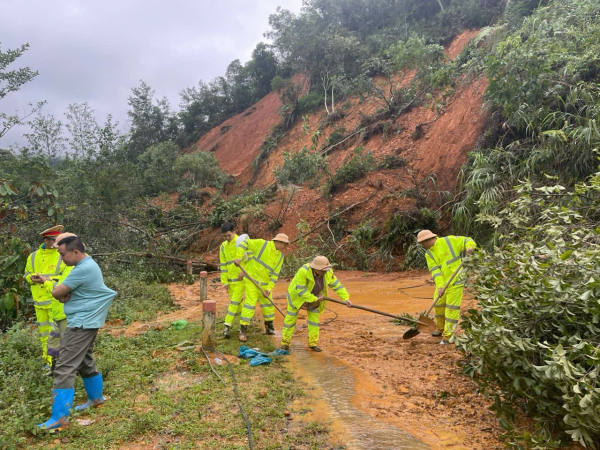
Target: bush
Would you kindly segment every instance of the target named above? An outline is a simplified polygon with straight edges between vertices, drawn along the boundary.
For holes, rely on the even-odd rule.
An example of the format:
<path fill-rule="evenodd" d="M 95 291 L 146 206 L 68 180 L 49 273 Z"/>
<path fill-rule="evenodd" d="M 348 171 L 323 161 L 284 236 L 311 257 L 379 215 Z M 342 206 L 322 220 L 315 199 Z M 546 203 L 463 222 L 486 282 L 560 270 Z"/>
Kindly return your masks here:
<path fill-rule="evenodd" d="M 234 219 L 239 216 L 240 212 L 245 208 L 255 205 L 263 204 L 267 199 L 266 191 L 257 191 L 259 190 L 231 197 L 230 199 L 218 201 L 211 212 L 209 219 L 210 226 L 215 227 L 220 227 L 225 221 Z"/>
<path fill-rule="evenodd" d="M 407 163 L 404 158 L 397 155 L 386 155 L 383 159 L 378 166 L 379 169 L 393 169 L 405 167 Z"/>
<path fill-rule="evenodd" d="M 384 257 L 391 258 L 392 254 L 398 252 L 402 252 L 409 258 L 404 261 L 403 268 L 409 268 L 416 267 L 425 268 L 425 259 L 419 260 L 419 256 L 423 256 L 423 254 L 418 248 L 414 248 L 416 233 L 424 229 L 428 229 L 437 232 L 439 228 L 437 214 L 433 211 L 427 208 L 422 208 L 408 214 L 396 213 L 384 224 L 384 235 L 380 244 L 380 252 Z"/>
<path fill-rule="evenodd" d="M 174 171 L 180 176 L 180 183 L 197 187 L 214 187 L 220 189 L 224 186 L 228 179 L 228 175 L 221 170 L 218 161 L 213 153 L 201 152 L 189 153 L 178 157 L 174 163 Z"/>
<path fill-rule="evenodd" d="M 284 153 L 284 164 L 282 168 L 277 168 L 274 172 L 279 183 L 283 185 L 291 184 L 302 184 L 311 181 L 311 186 L 315 186 L 318 182 L 318 178 L 319 170 L 327 164 L 327 159 L 318 154 L 310 151 L 305 147 L 301 151 L 294 153 Z"/>
<path fill-rule="evenodd" d="M 50 411 L 52 378 L 44 375 L 44 363 L 41 357 L 41 349 L 37 330 L 21 323 L 14 326 L 5 333 L 0 335 L 0 416 L 2 420 L 2 426 L 0 430 L 0 448 L 5 449 L 26 448 L 26 433 L 36 434 L 40 431 L 35 425 L 44 422 L 49 416 Z"/>
<path fill-rule="evenodd" d="M 482 390 L 494 400 L 494 407 L 503 427 L 511 431 L 506 438 L 512 448 L 555 449 L 566 437 L 596 449 L 600 440 L 600 388 L 596 385 L 600 366 L 600 242 L 600 171 L 585 185 L 580 183 L 571 193 L 559 185 L 537 187 L 526 181 L 516 188 L 520 196 L 496 216 L 481 214 L 478 219 L 495 228 L 497 245 L 492 252 L 477 252 L 468 267 L 479 304 L 478 308 L 469 310 L 460 325 L 466 333 L 458 341 L 469 357 L 464 370 L 476 379 Z M 535 420 L 536 432 L 521 434 L 510 425 L 519 410 Z"/>
<path fill-rule="evenodd" d="M 362 222 L 353 230 L 349 239 L 349 243 L 353 251 L 352 254 L 357 269 L 367 271 L 372 269 L 373 252 L 369 251 L 374 245 L 377 232 L 374 219 L 369 219 Z"/>
<path fill-rule="evenodd" d="M 364 152 L 362 147 L 355 148 L 353 157 L 348 161 L 344 162 L 338 169 L 335 175 L 328 185 L 328 191 L 332 193 L 339 189 L 343 185 L 354 182 L 364 177 L 369 172 L 374 171 L 376 164 L 371 151 Z"/>
<path fill-rule="evenodd" d="M 298 110 L 300 114 L 307 114 L 316 110 L 323 105 L 324 100 L 322 94 L 318 91 L 311 91 L 302 96 L 298 100 Z"/>
<path fill-rule="evenodd" d="M 162 192 L 170 192 L 178 185 L 178 180 L 173 169 L 173 166 L 179 150 L 177 146 L 171 142 L 163 142 L 150 147 L 142 154 L 138 158 L 140 168 L 143 174 L 143 181 L 145 193 L 149 195 L 155 195 Z"/>

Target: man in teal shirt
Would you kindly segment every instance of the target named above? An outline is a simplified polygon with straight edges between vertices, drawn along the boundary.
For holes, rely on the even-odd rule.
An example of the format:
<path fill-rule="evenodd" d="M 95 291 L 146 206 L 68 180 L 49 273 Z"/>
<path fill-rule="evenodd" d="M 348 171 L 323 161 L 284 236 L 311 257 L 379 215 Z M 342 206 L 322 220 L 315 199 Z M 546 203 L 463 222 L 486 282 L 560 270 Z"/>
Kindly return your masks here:
<path fill-rule="evenodd" d="M 74 385 L 77 372 L 82 376 L 88 399 L 86 403 L 75 408 L 79 411 L 91 406 L 96 406 L 104 402 L 102 374 L 97 371 L 95 361 L 92 355 L 93 345 L 99 329 L 104 325 L 108 310 L 117 293 L 105 286 L 101 270 L 95 261 L 85 253 L 84 244 L 78 236 L 67 237 L 56 243 L 63 262 L 68 266 L 75 266 L 64 280 L 52 290 L 52 296 L 64 304 L 64 311 L 67 318 L 67 327 L 61 345 L 60 356 L 54 371 L 52 417 L 39 427 L 46 429 L 60 428 L 68 424 L 68 419 L 74 396 Z"/>

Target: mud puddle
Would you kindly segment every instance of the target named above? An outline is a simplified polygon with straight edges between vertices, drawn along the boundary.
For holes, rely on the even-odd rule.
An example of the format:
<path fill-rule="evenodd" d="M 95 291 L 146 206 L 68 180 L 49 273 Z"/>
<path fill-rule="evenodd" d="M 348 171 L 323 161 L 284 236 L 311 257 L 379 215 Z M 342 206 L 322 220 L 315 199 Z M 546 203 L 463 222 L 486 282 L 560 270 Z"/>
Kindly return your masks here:
<path fill-rule="evenodd" d="M 343 442 L 348 450 L 392 450 L 396 449 L 417 450 L 431 449 L 430 447 L 409 434 L 393 426 L 379 420 L 365 413 L 353 405 L 353 398 L 355 390 L 355 380 L 351 368 L 334 357 L 315 353 L 308 350 L 301 344 L 292 346 L 293 356 L 290 361 L 297 374 L 303 373 L 302 379 L 310 385 L 316 384 L 321 398 L 328 407 L 328 419 L 334 422 L 330 425 L 334 431 L 342 429 Z"/>

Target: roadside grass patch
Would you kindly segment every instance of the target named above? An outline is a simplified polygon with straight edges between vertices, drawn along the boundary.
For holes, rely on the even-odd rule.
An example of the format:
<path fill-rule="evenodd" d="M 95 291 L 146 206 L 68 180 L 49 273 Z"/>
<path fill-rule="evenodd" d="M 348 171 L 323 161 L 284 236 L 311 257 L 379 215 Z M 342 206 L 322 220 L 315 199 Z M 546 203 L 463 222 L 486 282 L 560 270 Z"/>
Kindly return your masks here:
<path fill-rule="evenodd" d="M 2 365 L 0 371 L 4 371 L 8 361 L 15 365 L 8 385 L 5 373 L 0 379 L 0 413 L 3 418 L 3 426 L 0 430 L 0 449 L 46 449 L 53 446 L 56 439 L 61 439 L 60 450 L 119 448 L 138 441 L 159 442 L 167 448 L 187 449 L 198 448 L 247 449 L 246 427 L 235 402 L 231 377 L 227 364 L 217 365 L 213 360 L 220 355 L 208 352 L 214 367 L 226 383 L 221 383 L 211 370 L 199 347 L 179 352 L 177 345 L 185 340 L 200 344 L 202 331 L 199 323 L 192 323 L 184 330 L 152 330 L 134 337 L 114 336 L 101 331 L 95 347 L 98 366 L 105 379 L 105 395 L 111 398 L 100 408 L 71 415 L 71 425 L 64 430 L 52 433 L 35 431 L 35 424 L 45 421 L 50 415 L 51 378 L 42 376 L 36 331 L 22 326 L 3 338 L 0 354 Z M 293 401 L 306 395 L 302 385 L 298 383 L 284 365 L 284 357 L 275 358 L 269 366 L 250 367 L 247 361 L 231 357 L 237 380 L 240 400 L 251 422 L 255 449 L 287 448 L 294 443 L 307 443 L 302 448 L 320 448 L 327 439 L 326 428 L 303 427 L 297 431 L 300 436 L 280 431 L 287 429 L 283 411 L 290 408 Z M 275 348 L 271 339 L 262 334 L 262 325 L 255 321 L 247 345 L 269 352 Z M 236 339 L 224 340 L 220 335 L 222 324 L 217 331 L 217 349 L 226 355 L 237 355 L 240 344 Z M 77 378 L 75 405 L 84 402 L 86 397 L 82 382 Z M 78 425 L 77 419 L 91 419 L 95 422 L 88 426 Z M 187 381 L 181 383 L 165 384 L 170 378 Z"/>

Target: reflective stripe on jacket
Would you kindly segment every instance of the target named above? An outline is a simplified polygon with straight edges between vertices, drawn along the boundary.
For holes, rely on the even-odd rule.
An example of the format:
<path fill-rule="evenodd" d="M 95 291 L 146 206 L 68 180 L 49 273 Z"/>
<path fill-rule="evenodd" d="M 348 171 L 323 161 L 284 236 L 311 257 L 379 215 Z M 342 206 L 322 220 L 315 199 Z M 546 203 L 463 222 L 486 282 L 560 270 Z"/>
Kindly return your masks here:
<path fill-rule="evenodd" d="M 311 303 L 316 301 L 318 297 L 311 293 L 315 284 L 313 272 L 309 264 L 305 264 L 296 273 L 289 286 L 287 295 L 288 301 L 294 309 L 299 309 L 305 303 Z M 348 292 L 334 274 L 332 268 L 324 273 L 324 286 L 322 292 L 323 297 L 328 295 L 328 288 L 330 288 L 344 301 L 348 300 L 350 296 Z"/>
<path fill-rule="evenodd" d="M 37 273 L 48 278 L 58 278 L 67 266 L 63 263 L 57 249 L 46 249 L 43 243 L 39 248 L 28 257 L 25 272 L 25 279 L 31 286 L 31 290 L 34 303 L 34 306 L 47 309 L 51 308 L 53 298 L 51 294 L 52 289 L 48 290 L 49 283 L 42 284 L 32 283 L 31 276 Z"/>
<path fill-rule="evenodd" d="M 238 237 L 236 234 L 231 241 L 225 241 L 221 244 L 219 252 L 220 264 L 219 266 L 220 270 L 220 278 L 223 285 L 227 285 L 230 283 L 238 281 L 238 277 L 241 271 L 233 262 L 237 259 L 242 259 L 244 254 L 244 250 L 238 247 L 236 243 Z"/>
<path fill-rule="evenodd" d="M 240 244 L 240 248 L 244 253 L 243 260 L 245 269 L 259 284 L 264 289 L 271 291 L 278 279 L 284 258 L 283 254 L 277 250 L 273 241 L 268 241 L 260 239 L 248 239 Z"/>
<path fill-rule="evenodd" d="M 469 237 L 458 236 L 437 237 L 435 244 L 430 249 L 426 250 L 426 259 L 429 270 L 437 287 L 441 289 L 457 268 L 465 255 L 468 248 L 475 248 L 476 244 L 474 240 Z M 457 285 L 464 284 L 465 278 L 459 274 L 453 280 L 452 285 Z"/>

